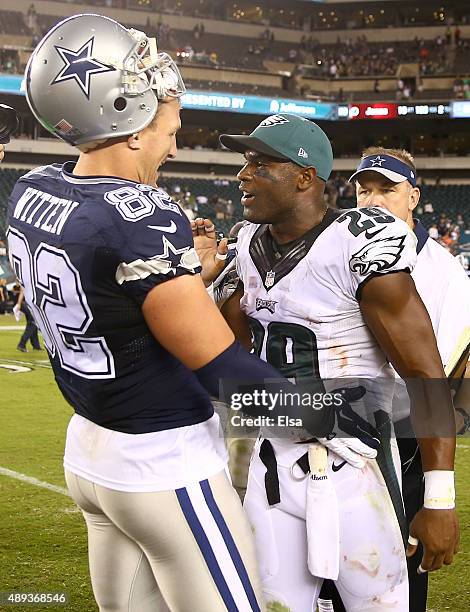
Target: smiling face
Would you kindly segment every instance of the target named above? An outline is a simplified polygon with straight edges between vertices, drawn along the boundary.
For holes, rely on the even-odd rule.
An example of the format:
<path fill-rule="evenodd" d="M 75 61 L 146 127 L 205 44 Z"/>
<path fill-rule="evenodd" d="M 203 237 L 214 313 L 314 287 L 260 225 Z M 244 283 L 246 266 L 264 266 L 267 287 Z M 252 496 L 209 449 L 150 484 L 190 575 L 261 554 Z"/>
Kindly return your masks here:
<path fill-rule="evenodd" d="M 168 159 L 174 159 L 177 153 L 176 134 L 181 127 L 180 112 L 181 105 L 179 99 L 172 99 L 168 101 L 160 101 L 157 113 L 154 119 L 140 134 L 141 144 L 142 162 L 157 170 Z"/>
<path fill-rule="evenodd" d="M 417 205 L 420 197 L 420 190 L 416 187 L 414 188 L 407 180 L 396 184 L 383 175 L 374 171 L 368 171 L 359 174 L 356 180 L 356 189 L 357 203 L 359 207 L 370 207 L 372 206 L 385 208 L 397 217 L 407 222 L 413 228 L 412 212 Z"/>
<path fill-rule="evenodd" d="M 288 217 L 290 212 L 296 205 L 298 181 L 303 169 L 292 162 L 276 159 L 249 149 L 245 154 L 246 162 L 236 177 L 241 181 L 239 187 L 243 194 L 241 201 L 243 208 L 243 215 L 244 219 L 254 223 L 280 223 Z"/>

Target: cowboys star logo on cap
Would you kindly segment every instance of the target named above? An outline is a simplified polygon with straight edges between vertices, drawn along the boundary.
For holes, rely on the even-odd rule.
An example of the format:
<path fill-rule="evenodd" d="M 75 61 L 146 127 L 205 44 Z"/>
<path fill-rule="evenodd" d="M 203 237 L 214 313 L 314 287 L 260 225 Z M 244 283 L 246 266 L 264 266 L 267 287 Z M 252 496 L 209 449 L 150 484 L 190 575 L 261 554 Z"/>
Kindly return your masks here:
<path fill-rule="evenodd" d="M 64 62 L 64 66 L 51 83 L 51 85 L 68 80 L 75 80 L 85 95 L 89 99 L 90 93 L 91 75 L 94 74 L 113 71 L 116 69 L 92 58 L 94 36 L 76 51 L 57 46 L 55 48 Z"/>
<path fill-rule="evenodd" d="M 359 180 L 360 175 L 365 172 L 375 172 L 381 174 L 396 184 L 407 180 L 414 188 L 417 185 L 416 174 L 409 165 L 399 158 L 389 154 L 384 153 L 374 156 L 367 156 L 363 157 L 357 169 L 349 179 L 350 182 Z"/>
<path fill-rule="evenodd" d="M 381 158 L 379 154 L 375 159 L 371 159 L 370 162 L 372 165 L 373 166 L 380 166 L 381 168 L 382 164 L 387 160 L 382 158 Z"/>

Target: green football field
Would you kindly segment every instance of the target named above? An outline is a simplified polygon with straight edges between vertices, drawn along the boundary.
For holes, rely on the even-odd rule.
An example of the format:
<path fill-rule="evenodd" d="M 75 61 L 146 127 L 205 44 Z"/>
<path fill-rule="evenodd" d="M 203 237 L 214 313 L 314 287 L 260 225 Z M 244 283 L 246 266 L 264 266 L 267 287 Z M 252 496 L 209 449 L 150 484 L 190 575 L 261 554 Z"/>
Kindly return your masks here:
<path fill-rule="evenodd" d="M 66 426 L 72 412 L 57 390 L 45 351 L 24 354 L 15 350 L 21 331 L 9 328 L 18 326 L 12 316 L 0 316 L 0 587 L 0 591 L 45 592 L 68 592 L 69 604 L 59 608 L 75 612 L 91 612 L 97 610 L 92 594 L 87 568 L 86 532 L 83 520 L 75 505 L 65 493 L 62 466 L 62 456 Z M 470 465 L 470 439 L 459 439 L 457 458 L 457 478 L 459 511 L 462 536 L 461 550 L 453 565 L 432 575 L 430 583 L 429 611 L 467 612 L 470 600 L 469 557 L 470 489 L 468 485 L 468 472 Z M 4 606 L 0 605 L 0 610 L 34 610 L 55 609 L 45 606 Z M 5 365 L 26 368 L 25 372 L 5 369 Z M 55 487 L 45 489 L 45 482 Z"/>

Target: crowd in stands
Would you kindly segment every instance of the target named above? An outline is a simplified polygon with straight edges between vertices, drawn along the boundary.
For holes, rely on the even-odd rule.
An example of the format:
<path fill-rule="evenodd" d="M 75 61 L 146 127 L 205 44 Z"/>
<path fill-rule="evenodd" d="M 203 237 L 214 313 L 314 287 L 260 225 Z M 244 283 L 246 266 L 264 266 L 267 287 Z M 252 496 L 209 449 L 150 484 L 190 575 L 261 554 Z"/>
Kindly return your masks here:
<path fill-rule="evenodd" d="M 236 211 L 236 207 L 232 198 L 224 197 L 225 194 L 220 193 L 222 187 L 231 188 L 234 182 L 227 179 L 222 179 L 216 178 L 211 181 L 211 190 L 212 194 L 202 193 L 196 194 L 192 193 L 189 187 L 182 182 L 177 181 L 162 183 L 161 187 L 170 194 L 173 199 L 178 202 L 185 213 L 190 220 L 194 220 L 198 216 L 206 216 L 209 211 L 212 217 L 218 222 L 235 223 L 239 218 L 240 210 Z"/>
<path fill-rule="evenodd" d="M 189 219 L 193 220 L 197 217 L 212 217 L 218 231 L 227 235 L 233 225 L 242 219 L 242 211 L 238 181 L 215 177 L 208 179 L 188 178 L 184 179 L 163 175 L 158 185 L 170 194 L 174 200 L 178 202 Z M 470 186 L 466 185 L 453 185 L 449 186 L 427 185 L 421 180 L 422 199 L 415 211 L 415 216 L 420 219 L 427 229 L 431 238 L 436 240 L 454 255 L 458 255 L 464 242 L 470 243 L 470 212 L 467 208 Z M 325 192 L 325 201 L 330 207 L 344 209 L 356 206 L 354 185 L 348 182 L 346 177 L 336 172 L 327 182 Z M 6 209 L 6 202 L 0 202 L 0 228 L 4 226 L 4 216 Z M 0 259 L 4 259 L 6 268 L 6 244 L 0 240 Z M 463 265 L 467 265 L 467 260 L 464 256 L 462 260 Z M 12 296 L 8 296 L 10 306 L 12 301 Z M 18 170 L 16 178 L 23 173 Z M 5 171 L 0 171 L 0 179 Z"/>
<path fill-rule="evenodd" d="M 191 179 L 183 180 L 167 177 L 160 182 L 162 187 L 179 203 L 190 220 L 199 216 L 212 218 L 218 230 L 227 233 L 231 226 L 241 219 L 242 209 L 239 202 L 238 181 L 218 178 L 208 179 Z M 456 255 L 465 232 L 470 232 L 470 215 L 456 212 L 449 213 L 446 206 L 433 205 L 432 200 L 439 201 L 444 198 L 436 196 L 436 190 L 440 189 L 445 191 L 446 187 L 428 186 L 421 180 L 422 199 L 415 211 L 415 216 L 420 219 L 428 230 L 430 237 L 436 240 L 451 252 Z M 356 206 L 355 187 L 343 174 L 335 173 L 327 182 L 325 192 L 325 203 L 332 208 L 346 209 Z M 470 190 L 469 186 L 457 186 L 468 194 Z"/>
<path fill-rule="evenodd" d="M 101 0 L 102 4 L 108 7 L 138 9 L 172 15 L 180 15 L 203 18 L 233 21 L 275 27 L 313 31 L 320 28 L 327 29 L 353 29 L 364 28 L 371 29 L 385 27 L 414 27 L 424 25 L 439 24 L 470 23 L 470 6 L 465 2 L 460 0 L 443 3 L 439 0 L 431 0 L 425 3 L 412 3 L 407 6 L 402 3 L 389 3 L 377 2 L 370 6 L 359 3 L 354 6 L 349 5 L 332 7 L 327 10 L 320 3 L 306 2 L 287 4 L 281 0 L 266 2 L 262 0 L 240 0 L 236 3 L 219 0 L 147 0 L 140 2 L 133 0 Z M 96 5 L 97 0 L 57 0 L 63 2 Z"/>
<path fill-rule="evenodd" d="M 322 45 L 311 36 L 304 35 L 301 40 L 299 52 L 302 68 L 307 75 L 334 78 L 385 76 L 395 76 L 399 63 L 418 63 L 421 77 L 451 72 L 458 48 L 460 54 L 470 57 L 470 40 L 460 38 L 460 28 L 455 28 L 454 35 L 449 37 L 440 34 L 433 40 L 427 40 L 417 37 L 410 43 L 400 42 L 370 43 L 365 35 L 359 36 L 355 39 L 348 37 L 344 39 L 338 38 L 334 45 Z"/>
<path fill-rule="evenodd" d="M 462 214 L 458 213 L 454 220 L 444 212 L 438 215 L 434 213 L 432 202 L 426 201 L 423 206 L 420 206 L 418 210 L 418 216 L 426 215 L 426 208 L 428 214 L 432 214 L 435 221 L 428 227 L 429 236 L 438 242 L 453 254 L 457 254 L 463 232 L 466 230 L 466 224 Z"/>
<path fill-rule="evenodd" d="M 6 49 L 0 49 L 0 72 L 10 74 L 18 74 L 22 71 L 19 65 L 19 59 L 18 54 L 16 50 Z"/>
<path fill-rule="evenodd" d="M 283 89 L 215 80 L 195 81 L 190 85 L 195 88 L 255 95 L 314 98 L 319 100 L 343 102 L 361 100 L 368 96 L 367 92 L 342 91 L 328 94 L 296 80 L 298 76 L 333 79 L 357 77 L 374 79 L 371 85 L 371 99 L 379 98 L 402 100 L 449 99 L 452 95 L 457 99 L 468 99 L 470 95 L 470 78 L 467 73 L 470 62 L 470 40 L 463 37 L 459 25 L 443 25 L 441 34 L 431 41 L 416 37 L 414 41 L 396 43 L 392 42 L 376 43 L 368 41 L 367 35 L 340 37 L 332 44 L 319 43 L 309 31 L 302 35 L 298 45 L 277 40 L 272 29 L 266 26 L 257 39 L 208 33 L 205 20 L 201 18 L 194 26 L 192 32 L 173 30 L 165 21 L 165 13 L 171 12 L 169 3 L 163 3 L 158 12 L 149 13 L 145 26 L 146 31 L 157 36 L 160 49 L 170 51 L 181 65 L 201 65 L 216 69 L 227 67 L 239 69 L 267 71 L 267 61 L 281 61 L 295 64 L 291 80 L 283 80 Z M 39 14 L 32 3 L 26 14 L 3 10 L 0 15 L 0 32 L 30 34 L 32 48 L 45 32 L 57 22 L 58 16 Z M 421 77 L 458 73 L 453 89 L 437 91 L 426 89 L 419 78 L 406 80 L 396 77 L 400 63 L 418 63 Z M 24 69 L 25 55 L 13 49 L 0 49 L 0 71 L 6 73 L 21 73 Z M 398 78 L 395 95 L 387 87 L 382 94 L 381 78 Z M 122 0 L 116 6 L 126 6 L 126 2 Z"/>
<path fill-rule="evenodd" d="M 470 76 L 463 77 L 459 76 L 454 80 L 453 90 L 453 94 L 455 99 L 461 99 L 470 100 Z"/>
<path fill-rule="evenodd" d="M 276 40 L 272 29 L 266 27 L 257 39 L 248 39 L 235 36 L 219 35 L 207 33 L 204 20 L 197 22 L 191 32 L 172 30 L 165 20 L 163 12 L 150 13 L 144 28 L 158 38 L 160 48 L 173 52 L 182 64 L 201 64 L 213 67 L 228 67 L 265 70 L 264 62 L 268 60 L 290 62 L 298 65 L 305 75 L 328 78 L 395 76 L 400 62 L 414 62 L 419 64 L 421 76 L 467 72 L 470 55 L 470 40 L 463 37 L 459 25 L 443 25 L 442 32 L 433 41 L 416 37 L 414 41 L 397 43 L 390 42 L 378 43 L 369 42 L 366 35 L 339 37 L 335 43 L 326 45 L 317 41 L 312 34 L 303 34 L 298 45 Z M 0 33 L 30 34 L 32 48 L 47 30 L 59 20 L 56 16 L 39 14 L 32 3 L 26 14 L 10 11 L 1 11 Z M 6 72 L 21 71 L 17 59 L 11 51 L 5 57 L 0 56 L 0 68 Z"/>

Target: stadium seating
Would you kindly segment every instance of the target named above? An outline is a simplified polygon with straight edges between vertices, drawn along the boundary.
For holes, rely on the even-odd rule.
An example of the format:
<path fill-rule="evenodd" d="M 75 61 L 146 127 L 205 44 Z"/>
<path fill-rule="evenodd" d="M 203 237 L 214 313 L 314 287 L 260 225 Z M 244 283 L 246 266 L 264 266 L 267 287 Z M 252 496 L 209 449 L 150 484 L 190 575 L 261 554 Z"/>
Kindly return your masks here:
<path fill-rule="evenodd" d="M 9 11 L 1 10 L 0 27 L 0 34 L 10 34 L 27 35 L 31 35 L 31 32 L 27 26 L 24 18 L 23 13 L 14 11 Z"/>
<path fill-rule="evenodd" d="M 240 203 L 240 193 L 237 180 L 230 180 L 168 177 L 164 175 L 160 182 L 161 187 L 173 194 L 178 191 L 175 197 L 178 201 L 180 193 L 182 198 L 186 192 L 190 192 L 194 197 L 203 196 L 207 199 L 207 203 L 198 204 L 197 216 L 214 218 L 217 230 L 226 234 L 234 223 L 241 219 L 242 209 Z M 422 193 L 421 202 L 429 201 L 433 204 L 434 213 L 423 213 L 421 217 L 422 222 L 428 227 L 443 213 L 454 220 L 460 212 L 463 216 L 467 227 L 470 228 L 470 185 L 452 185 L 436 186 L 424 185 L 421 189 Z M 6 213 L 8 197 L 16 180 L 29 170 L 0 168 L 0 240 L 6 226 Z M 223 219 L 215 219 L 214 205 L 211 201 L 215 196 L 234 202 L 235 210 L 232 217 Z M 338 203 L 346 208 L 354 204 L 353 201 Z"/>
<path fill-rule="evenodd" d="M 191 58 L 190 63 L 203 64 L 211 67 L 223 66 L 267 71 L 265 61 L 290 61 L 302 64 L 310 64 L 315 75 L 328 76 L 331 63 L 338 64 L 338 77 L 395 75 L 397 67 L 404 62 L 420 62 L 425 65 L 424 74 L 465 74 L 468 70 L 470 51 L 468 44 L 455 49 L 445 43 L 445 37 L 441 36 L 442 44 L 435 39 L 394 42 L 393 28 L 384 31 L 383 41 L 379 43 L 356 39 L 351 36 L 348 41 L 340 39 L 336 42 L 327 44 L 315 41 L 314 34 L 305 35 L 301 44 L 276 40 L 269 40 L 265 37 L 249 38 L 228 34 L 217 34 L 208 32 L 195 36 L 193 32 L 168 28 L 161 47 L 174 53 L 190 48 Z M 27 27 L 22 12 L 1 11 L 0 33 L 31 35 L 35 33 Z M 61 19 L 57 15 L 37 14 L 37 33 L 47 31 Z M 153 35 L 156 25 L 145 28 Z M 142 25 L 127 23 L 128 26 L 142 29 Z M 427 54 L 422 56 L 423 48 Z"/>

